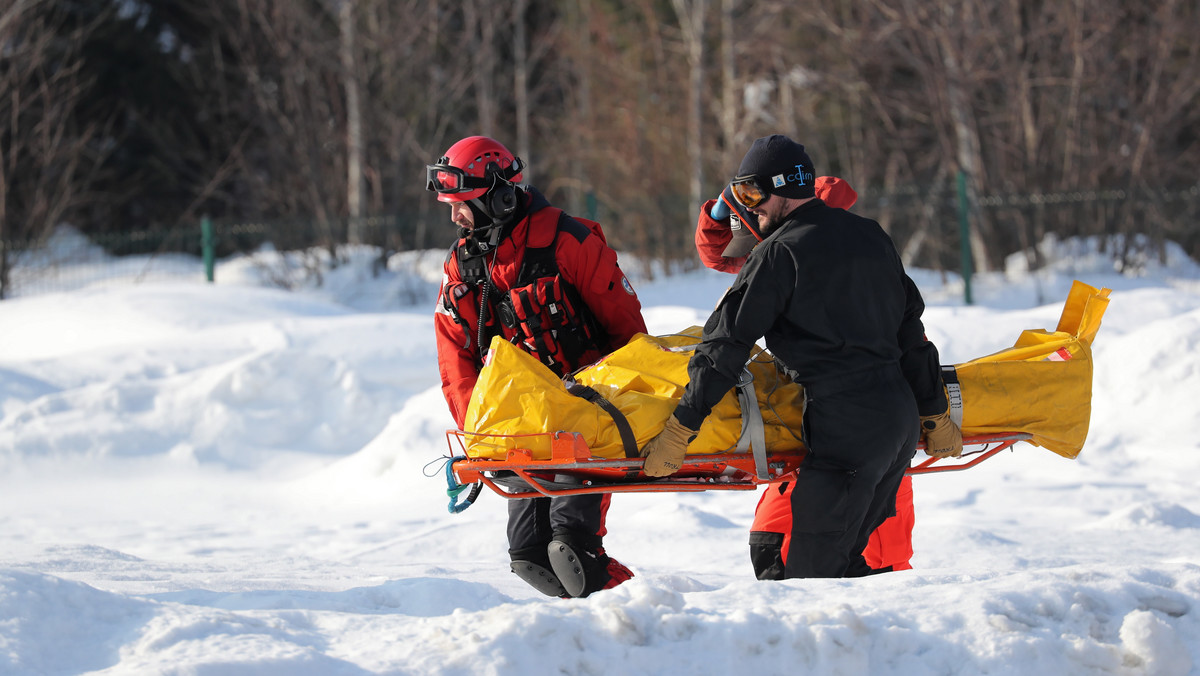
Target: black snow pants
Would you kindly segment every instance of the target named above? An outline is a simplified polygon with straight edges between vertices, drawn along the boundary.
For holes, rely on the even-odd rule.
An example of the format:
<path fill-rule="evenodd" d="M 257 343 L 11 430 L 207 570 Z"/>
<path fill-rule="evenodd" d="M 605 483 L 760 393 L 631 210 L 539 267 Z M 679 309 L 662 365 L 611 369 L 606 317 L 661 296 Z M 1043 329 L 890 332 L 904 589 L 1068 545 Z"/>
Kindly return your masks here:
<path fill-rule="evenodd" d="M 591 494 L 550 498 L 546 497 L 514 500 L 508 500 L 508 520 L 507 531 L 510 555 L 523 559 L 528 552 L 541 550 L 542 555 L 555 534 L 570 532 L 577 542 L 586 543 L 597 548 L 601 546 L 601 539 L 606 532 L 606 515 L 611 499 L 611 494 Z"/>
<path fill-rule="evenodd" d="M 871 534 L 892 512 L 901 479 L 909 466 L 920 436 L 919 416 L 913 394 L 899 367 L 893 365 L 805 384 L 806 405 L 802 438 L 809 452 L 796 476 L 796 486 L 791 496 L 792 530 L 784 577 L 791 578 L 864 576 L 872 572 L 861 555 Z"/>

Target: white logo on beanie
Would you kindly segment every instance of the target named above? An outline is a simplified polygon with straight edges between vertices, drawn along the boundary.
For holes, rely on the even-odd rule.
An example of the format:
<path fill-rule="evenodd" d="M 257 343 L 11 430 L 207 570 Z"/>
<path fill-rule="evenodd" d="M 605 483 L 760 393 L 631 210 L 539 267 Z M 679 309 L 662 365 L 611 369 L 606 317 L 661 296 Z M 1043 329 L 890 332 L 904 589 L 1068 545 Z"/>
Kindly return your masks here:
<path fill-rule="evenodd" d="M 773 187 L 778 188 L 786 185 L 786 181 L 783 174 L 779 174 L 772 177 L 772 183 Z"/>

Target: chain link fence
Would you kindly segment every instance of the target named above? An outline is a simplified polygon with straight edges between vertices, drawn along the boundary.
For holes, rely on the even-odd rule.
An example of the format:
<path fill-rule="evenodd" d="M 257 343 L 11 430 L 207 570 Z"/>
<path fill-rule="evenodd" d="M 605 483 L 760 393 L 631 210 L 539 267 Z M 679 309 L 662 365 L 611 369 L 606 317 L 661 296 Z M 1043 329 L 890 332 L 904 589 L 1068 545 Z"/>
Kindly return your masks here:
<path fill-rule="evenodd" d="M 1002 269 L 1005 259 L 1014 254 L 1025 255 L 1027 269 L 1036 270 L 1043 266 L 1037 245 L 1051 234 L 1061 240 L 1079 237 L 1100 237 L 1102 241 L 1118 243 L 1111 252 L 1116 270 L 1123 270 L 1145 259 L 1147 253 L 1161 257 L 1166 241 L 1174 241 L 1193 259 L 1200 258 L 1200 185 L 1178 190 L 1103 189 L 1038 193 L 994 193 L 967 200 L 965 217 L 984 248 L 972 247 L 974 271 Z M 863 190 L 852 210 L 879 221 L 896 243 L 906 264 L 928 269 L 958 272 L 963 269 L 961 227 L 964 205 L 949 187 L 928 190 L 912 189 L 889 192 Z"/>
<path fill-rule="evenodd" d="M 967 218 L 985 248 L 973 250 L 975 259 L 986 254 L 992 261 L 964 261 L 961 228 L 964 207 L 952 185 L 923 190 L 861 191 L 853 210 L 879 221 L 892 237 L 907 265 L 949 272 L 995 269 L 1013 252 L 1026 256 L 1028 270 L 1041 267 L 1037 244 L 1050 234 L 1062 239 L 1091 236 L 1138 235 L 1112 238 L 1114 267 L 1122 271 L 1161 252 L 1166 241 L 1176 241 L 1194 260 L 1200 253 L 1200 185 L 1177 191 L 1093 190 L 1031 194 L 989 194 L 971 200 Z M 282 253 L 325 249 L 333 258 L 351 235 L 377 252 L 382 267 L 395 252 L 444 249 L 452 243 L 454 233 L 443 221 L 395 216 L 381 216 L 341 222 L 287 221 L 234 222 L 212 221 L 206 237 L 200 224 L 166 230 L 104 234 L 86 236 L 64 227 L 43 241 L 0 241 L 0 298 L 66 291 L 98 284 L 124 284 L 166 280 L 203 282 L 212 277 L 212 261 L 269 249 Z M 674 255 L 678 261 L 695 261 L 690 236 L 696 217 L 686 215 L 685 200 L 679 200 L 679 227 L 668 246 L 612 213 L 605 230 L 635 229 L 620 239 L 627 249 L 645 259 Z"/>
<path fill-rule="evenodd" d="M 214 260 L 269 250 L 280 252 L 324 249 L 336 258 L 340 246 L 347 242 L 352 227 L 361 244 L 375 249 L 384 268 L 388 257 L 400 251 L 442 249 L 450 245 L 453 236 L 447 227 L 430 227 L 414 219 L 392 216 L 364 218 L 354 222 L 324 223 L 308 221 L 206 222 L 163 230 L 110 233 L 85 236 L 72 228 L 62 227 L 41 241 L 0 241 L 0 299 L 74 290 L 96 285 L 127 284 L 168 281 L 193 282 L 212 281 Z M 265 277 L 283 279 L 287 276 L 283 271 L 264 270 Z"/>

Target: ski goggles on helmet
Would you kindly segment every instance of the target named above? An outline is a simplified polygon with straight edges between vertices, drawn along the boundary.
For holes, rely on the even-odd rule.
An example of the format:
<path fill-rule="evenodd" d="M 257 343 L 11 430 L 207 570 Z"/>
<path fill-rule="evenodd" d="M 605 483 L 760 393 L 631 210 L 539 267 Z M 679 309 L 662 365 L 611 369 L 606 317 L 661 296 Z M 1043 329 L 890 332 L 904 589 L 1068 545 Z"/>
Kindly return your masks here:
<path fill-rule="evenodd" d="M 752 209 L 760 205 L 769 198 L 771 193 L 770 189 L 762 187 L 756 175 L 736 177 L 730 184 L 731 191 L 738 202 L 748 209 Z"/>
<path fill-rule="evenodd" d="M 485 176 L 475 176 L 458 167 L 451 165 L 448 157 L 442 157 L 437 164 L 427 165 L 427 190 L 443 194 L 459 193 L 491 188 L 494 184 L 497 176 L 503 180 L 509 180 L 523 170 L 525 164 L 518 158 L 514 158 L 510 166 L 502 170 L 492 163 L 485 171 Z"/>
<path fill-rule="evenodd" d="M 427 165 L 427 190 L 442 193 L 459 193 L 491 187 L 494 179 L 474 176 L 468 174 L 460 168 L 444 163 Z"/>

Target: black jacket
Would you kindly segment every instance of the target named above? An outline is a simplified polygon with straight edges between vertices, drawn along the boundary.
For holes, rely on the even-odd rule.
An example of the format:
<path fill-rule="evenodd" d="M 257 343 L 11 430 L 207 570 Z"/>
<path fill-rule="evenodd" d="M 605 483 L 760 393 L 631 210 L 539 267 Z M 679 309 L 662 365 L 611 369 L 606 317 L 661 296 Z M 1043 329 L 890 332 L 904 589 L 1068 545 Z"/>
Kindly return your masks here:
<path fill-rule="evenodd" d="M 696 430 L 714 405 L 733 387 L 754 343 L 764 336 L 767 348 L 779 359 L 797 382 L 812 387 L 829 387 L 856 374 L 898 363 L 913 390 L 921 416 L 939 413 L 947 408 L 937 350 L 925 337 L 921 316 L 925 307 L 919 291 L 905 272 L 892 240 L 876 222 L 813 200 L 794 210 L 777 229 L 756 246 L 742 270 L 705 325 L 703 339 L 688 367 L 690 382 L 675 412 L 681 423 Z"/>

